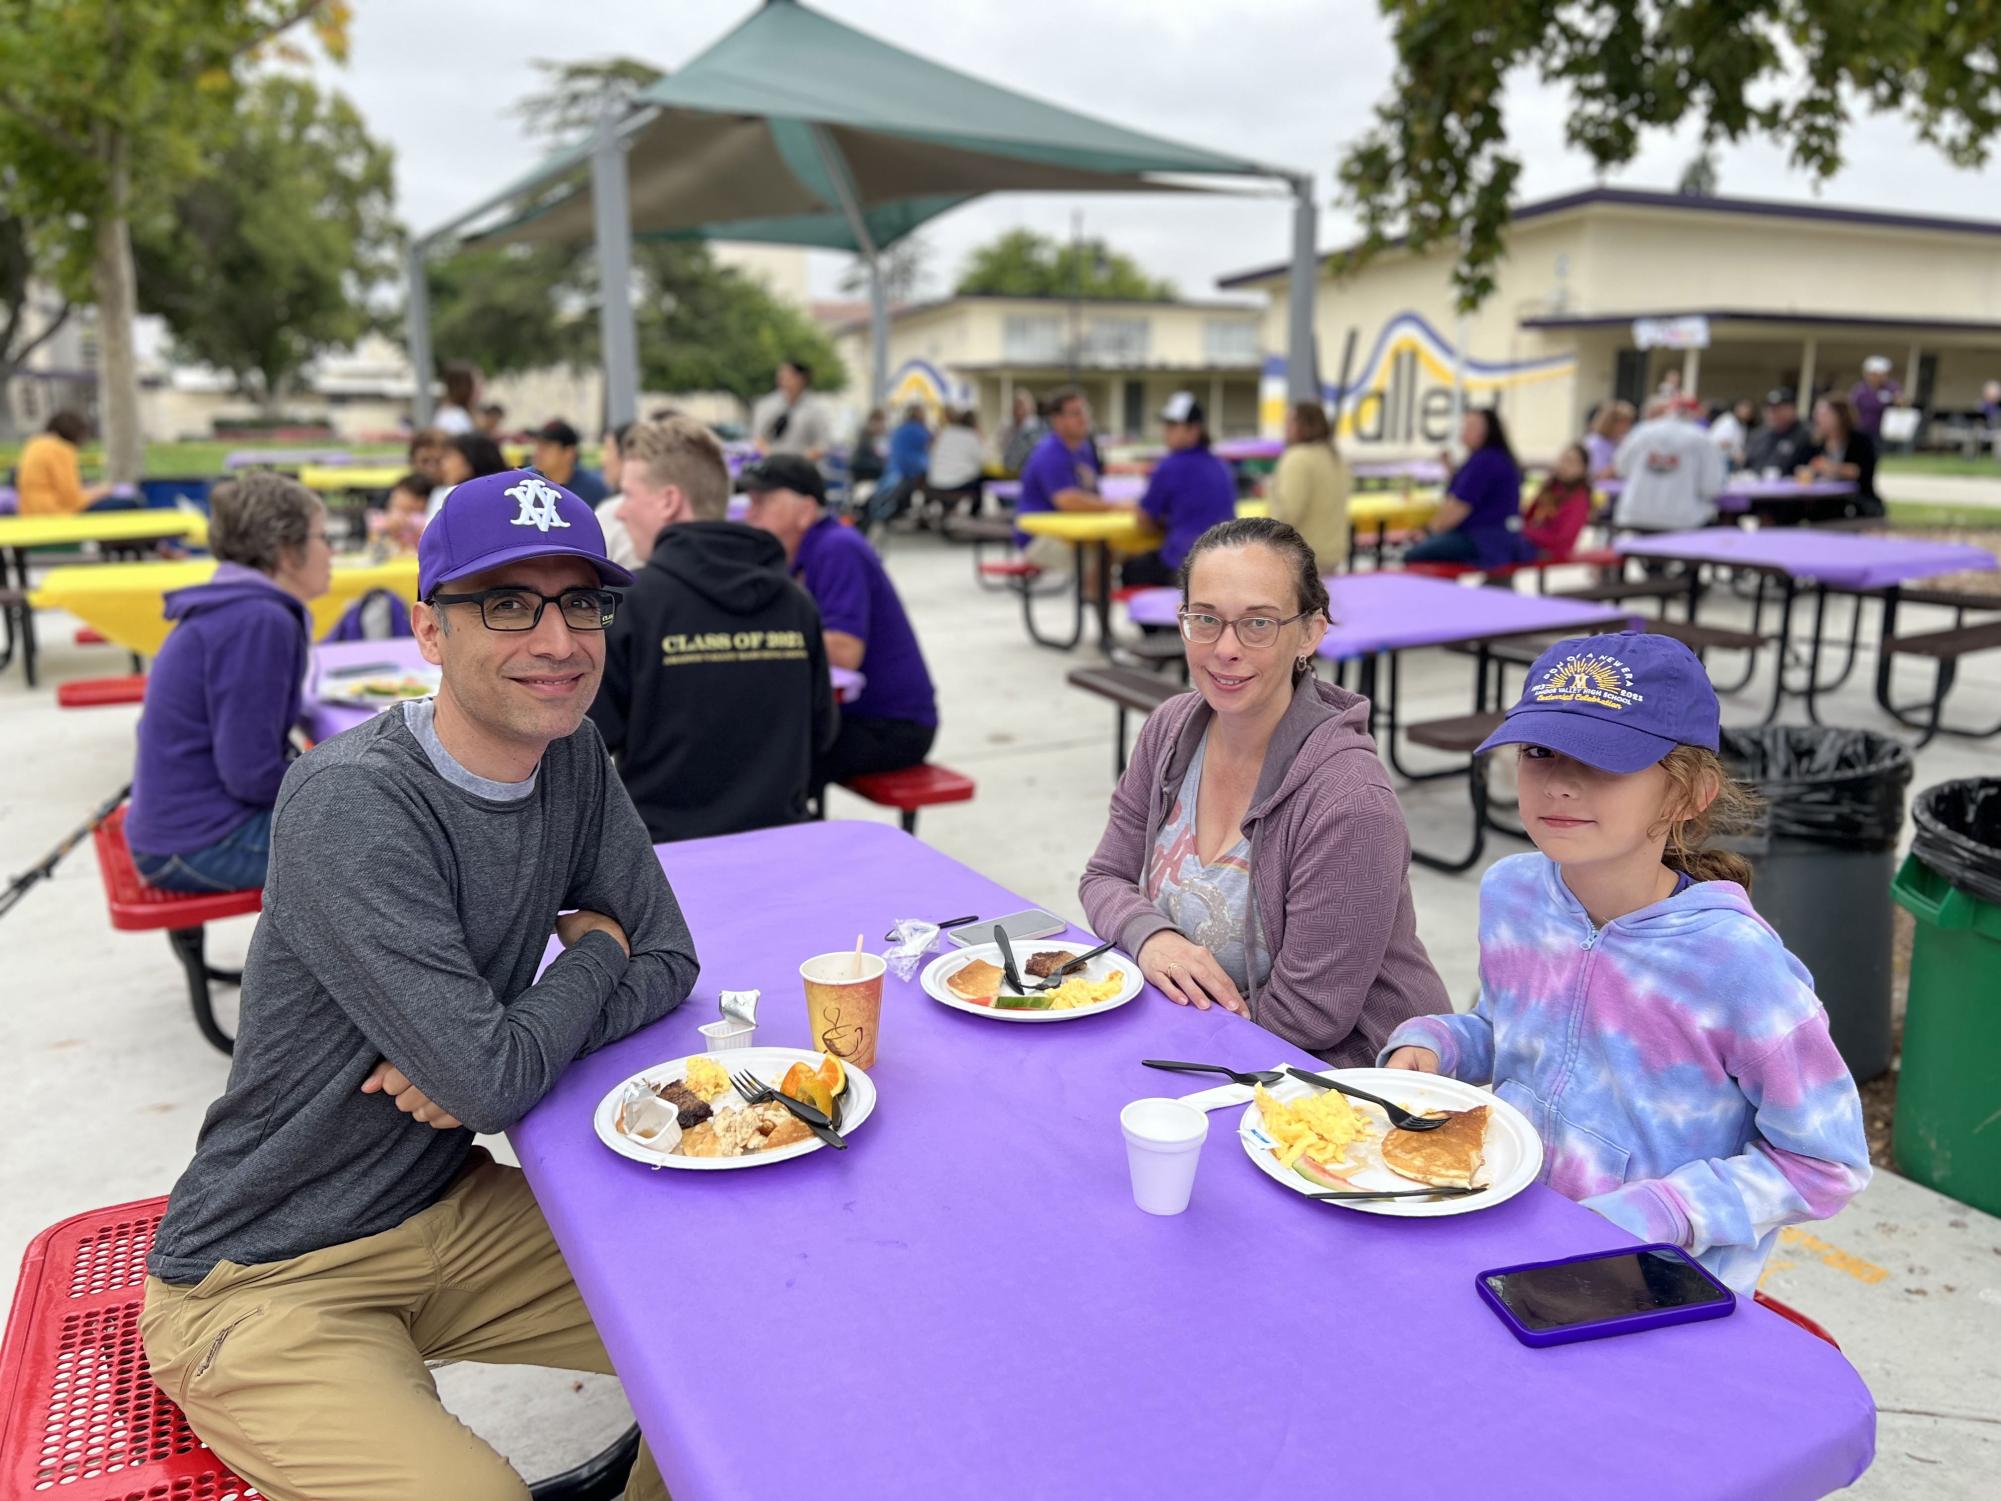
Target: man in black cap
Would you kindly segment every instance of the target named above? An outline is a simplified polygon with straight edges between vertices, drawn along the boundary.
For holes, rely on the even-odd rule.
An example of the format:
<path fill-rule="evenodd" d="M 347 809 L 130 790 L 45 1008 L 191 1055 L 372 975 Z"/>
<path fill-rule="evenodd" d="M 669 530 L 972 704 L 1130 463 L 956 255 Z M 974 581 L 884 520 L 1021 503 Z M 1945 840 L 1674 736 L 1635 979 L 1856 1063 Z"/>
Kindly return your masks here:
<path fill-rule="evenodd" d="M 580 436 L 573 426 L 558 418 L 547 423 L 537 432 L 533 450 L 533 467 L 546 478 L 568 490 L 594 508 L 610 496 L 609 487 L 600 475 L 579 461 Z"/>
<path fill-rule="evenodd" d="M 817 757 L 831 748 L 839 722 L 819 613 L 809 595 L 788 577 L 782 546 L 763 532 L 725 518 L 731 489 L 722 448 L 708 428 L 686 416 L 633 424 L 621 443 L 622 520 L 644 562 L 606 634 L 604 680 L 590 712 L 650 833 L 656 841 L 708 837 L 804 819 Z"/>
<path fill-rule="evenodd" d="M 877 554 L 862 535 L 826 512 L 824 484 L 816 466 L 795 455 L 771 455 L 745 469 L 739 481 L 750 496 L 749 524 L 775 536 L 790 560 L 791 572 L 819 607 L 828 661 L 864 674 L 862 692 L 842 710 L 839 736 L 817 764 L 816 783 L 841 782 L 860 774 L 902 769 L 924 762 L 939 727 L 935 691 L 907 614 Z"/>
<path fill-rule="evenodd" d="M 1746 468 L 1761 474 L 1791 476 L 1814 455 L 1818 447 L 1808 426 L 1800 420 L 1795 395 L 1790 387 L 1778 387 L 1766 396 L 1765 422 L 1754 431 L 1746 445 Z"/>

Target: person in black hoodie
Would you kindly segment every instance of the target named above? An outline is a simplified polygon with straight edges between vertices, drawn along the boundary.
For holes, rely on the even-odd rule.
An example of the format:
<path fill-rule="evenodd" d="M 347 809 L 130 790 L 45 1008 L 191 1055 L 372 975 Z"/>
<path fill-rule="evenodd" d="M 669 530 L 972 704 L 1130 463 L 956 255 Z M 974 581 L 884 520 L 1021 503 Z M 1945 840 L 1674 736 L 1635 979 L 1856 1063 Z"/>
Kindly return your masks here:
<path fill-rule="evenodd" d="M 621 516 L 644 563 L 607 631 L 603 682 L 590 712 L 654 841 L 715 836 L 805 819 L 815 757 L 831 747 L 839 727 L 819 612 L 809 595 L 789 578 L 783 546 L 764 532 L 725 519 L 731 485 L 721 445 L 702 423 L 678 416 L 633 425 L 621 443 Z"/>

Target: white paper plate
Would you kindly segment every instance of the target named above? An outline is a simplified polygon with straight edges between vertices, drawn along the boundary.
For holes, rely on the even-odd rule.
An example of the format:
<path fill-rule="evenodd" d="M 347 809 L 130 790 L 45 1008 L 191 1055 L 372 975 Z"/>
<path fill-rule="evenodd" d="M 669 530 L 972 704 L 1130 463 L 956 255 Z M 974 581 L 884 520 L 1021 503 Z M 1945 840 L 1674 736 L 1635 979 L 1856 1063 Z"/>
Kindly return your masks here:
<path fill-rule="evenodd" d="M 1330 1069 L 1319 1071 L 1419 1113 L 1431 1109 L 1464 1110 L 1483 1105 L 1490 1107 L 1483 1166 L 1477 1178 L 1487 1192 L 1434 1200 L 1322 1201 L 1335 1207 L 1394 1217 L 1441 1217 L 1477 1212 L 1505 1201 L 1536 1180 L 1543 1160 L 1542 1142 L 1525 1116 L 1490 1092 L 1448 1077 L 1407 1070 L 1371 1069 Z M 1255 1100 L 1244 1110 L 1238 1136 L 1251 1160 L 1272 1179 L 1303 1195 L 1321 1191 L 1321 1187 L 1279 1163 L 1271 1150 L 1272 1139 L 1262 1131 L 1262 1111 Z M 1358 1165 L 1347 1171 L 1357 1189 L 1412 1189 L 1422 1186 L 1385 1168 L 1367 1142 L 1350 1147 L 1348 1162 Z M 1268 1091 L 1281 1102 L 1289 1102 L 1318 1091 L 1304 1082 L 1288 1077 Z M 1372 1104 L 1350 1101 L 1376 1129 L 1375 1143 L 1390 1129 L 1384 1112 Z"/>
<path fill-rule="evenodd" d="M 619 1100 L 629 1085 L 637 1082 L 664 1083 L 685 1079 L 689 1057 L 682 1057 L 652 1066 L 625 1079 L 606 1094 L 594 1113 L 593 1124 L 600 1141 L 618 1154 L 651 1167 L 701 1171 L 731 1170 L 771 1165 L 826 1148 L 817 1136 L 780 1148 L 739 1157 L 709 1158 L 657 1153 L 626 1138 L 616 1127 Z M 817 1066 L 822 1055 L 815 1051 L 778 1047 L 735 1048 L 721 1054 L 707 1054 L 731 1073 L 746 1070 L 774 1088 L 794 1062 Z M 844 1064 L 848 1085 L 840 1102 L 839 1129 L 847 1137 L 871 1115 L 877 1101 L 877 1089 L 866 1073 L 851 1064 Z M 720 1097 L 716 1103 L 726 1107 L 744 1103 L 734 1092 Z"/>
<path fill-rule="evenodd" d="M 441 670 L 436 668 L 417 668 L 406 671 L 383 673 L 345 678 L 327 677 L 322 679 L 318 694 L 319 700 L 324 703 L 380 710 L 416 698 L 435 696 L 441 681 Z M 406 680 L 425 685 L 424 692 L 407 695 L 386 696 L 363 691 L 366 684 L 381 682 L 401 683 Z"/>
<path fill-rule="evenodd" d="M 1099 1015 L 1128 1003 L 1142 991 L 1145 983 L 1136 962 L 1113 949 L 1093 959 L 1083 967 L 1083 974 L 1093 982 L 1105 982 L 1114 971 L 1122 971 L 1125 978 L 1120 990 L 1112 999 L 1087 1007 L 1064 1010 L 1009 1010 L 977 1004 L 952 993 L 944 981 L 969 963 L 980 959 L 1000 967 L 1002 961 L 998 944 L 972 945 L 943 955 L 929 963 L 919 978 L 926 993 L 948 1007 L 996 1021 L 1034 1023 L 1064 1022 Z M 1060 950 L 1074 956 L 1099 946 L 1095 939 L 1037 939 L 1016 941 L 1013 945 L 1016 961 L 1024 967 L 1033 953 Z"/>

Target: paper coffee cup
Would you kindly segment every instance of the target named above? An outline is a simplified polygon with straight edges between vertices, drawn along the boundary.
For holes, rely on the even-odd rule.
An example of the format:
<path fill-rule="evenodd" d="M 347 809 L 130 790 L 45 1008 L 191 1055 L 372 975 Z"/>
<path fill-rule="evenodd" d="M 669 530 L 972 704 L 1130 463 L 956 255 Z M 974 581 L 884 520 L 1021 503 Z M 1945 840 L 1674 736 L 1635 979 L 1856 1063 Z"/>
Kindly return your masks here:
<path fill-rule="evenodd" d="M 819 955 L 799 966 L 806 999 L 811 1046 L 866 1070 L 875 1066 L 885 962 L 880 955 L 850 951 Z"/>
<path fill-rule="evenodd" d="M 1134 1101 L 1122 1109 L 1119 1120 L 1125 1137 L 1135 1205 L 1143 1211 L 1160 1216 L 1183 1213 L 1189 1202 L 1201 1150 L 1208 1131 L 1207 1113 L 1178 1099 L 1154 1097 Z"/>

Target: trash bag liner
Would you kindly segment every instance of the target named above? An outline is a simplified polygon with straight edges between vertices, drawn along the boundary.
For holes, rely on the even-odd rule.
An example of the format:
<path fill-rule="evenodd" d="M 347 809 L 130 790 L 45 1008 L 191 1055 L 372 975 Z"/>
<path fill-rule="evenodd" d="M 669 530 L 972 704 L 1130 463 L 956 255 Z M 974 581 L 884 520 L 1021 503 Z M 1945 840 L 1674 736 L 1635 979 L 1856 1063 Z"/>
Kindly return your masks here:
<path fill-rule="evenodd" d="M 1922 792 L 1912 806 L 1916 830 L 1912 854 L 1965 893 L 2001 906 L 2001 779 L 1983 778 L 1945 782 Z"/>
<path fill-rule="evenodd" d="M 1913 774 L 1912 752 L 1901 741 L 1877 732 L 1829 727 L 1785 726 L 1722 729 L 1719 754 L 1732 776 L 1753 786 L 1766 805 L 1762 833 L 1770 838 L 1791 837 L 1856 849 L 1893 850 L 1902 826 L 1904 795 Z"/>

